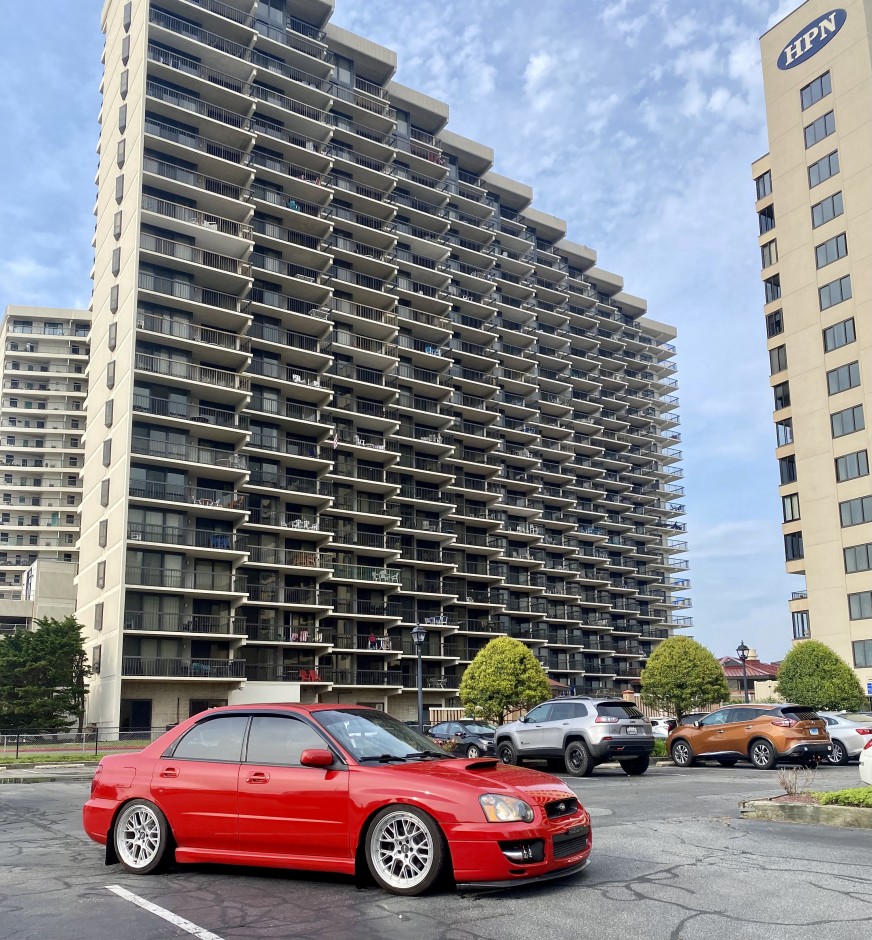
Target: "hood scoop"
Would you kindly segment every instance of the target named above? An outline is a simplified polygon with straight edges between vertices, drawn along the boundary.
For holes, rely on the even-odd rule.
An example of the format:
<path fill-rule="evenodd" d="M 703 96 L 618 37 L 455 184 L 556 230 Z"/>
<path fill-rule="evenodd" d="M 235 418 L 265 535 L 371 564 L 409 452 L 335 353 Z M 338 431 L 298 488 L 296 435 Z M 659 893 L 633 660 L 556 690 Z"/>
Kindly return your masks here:
<path fill-rule="evenodd" d="M 467 764 L 466 769 L 468 770 L 481 769 L 491 769 L 499 765 L 500 761 L 496 758 L 482 758 L 478 759 L 473 759 Z"/>

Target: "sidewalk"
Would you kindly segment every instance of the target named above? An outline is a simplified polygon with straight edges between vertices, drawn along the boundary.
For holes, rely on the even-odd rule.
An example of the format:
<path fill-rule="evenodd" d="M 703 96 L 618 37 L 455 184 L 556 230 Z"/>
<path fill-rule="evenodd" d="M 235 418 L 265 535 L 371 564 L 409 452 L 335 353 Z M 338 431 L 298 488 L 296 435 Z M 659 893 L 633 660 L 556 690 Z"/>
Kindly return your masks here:
<path fill-rule="evenodd" d="M 87 761 L 80 763 L 60 763 L 0 765 L 0 785 L 5 784 L 35 783 L 80 780 L 90 781 L 99 761 Z"/>

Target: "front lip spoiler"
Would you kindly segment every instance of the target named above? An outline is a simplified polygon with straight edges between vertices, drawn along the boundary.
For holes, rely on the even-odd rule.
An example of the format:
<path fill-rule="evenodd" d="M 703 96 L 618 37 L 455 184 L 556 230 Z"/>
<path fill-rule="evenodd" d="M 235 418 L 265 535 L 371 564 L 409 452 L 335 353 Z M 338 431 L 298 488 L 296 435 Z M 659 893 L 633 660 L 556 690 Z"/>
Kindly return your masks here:
<path fill-rule="evenodd" d="M 530 877 L 488 882 L 457 882 L 456 889 L 464 891 L 471 891 L 483 889 L 497 890 L 539 883 L 566 877 L 579 873 L 589 866 L 590 859 L 587 858 L 581 862 L 567 868 Z"/>

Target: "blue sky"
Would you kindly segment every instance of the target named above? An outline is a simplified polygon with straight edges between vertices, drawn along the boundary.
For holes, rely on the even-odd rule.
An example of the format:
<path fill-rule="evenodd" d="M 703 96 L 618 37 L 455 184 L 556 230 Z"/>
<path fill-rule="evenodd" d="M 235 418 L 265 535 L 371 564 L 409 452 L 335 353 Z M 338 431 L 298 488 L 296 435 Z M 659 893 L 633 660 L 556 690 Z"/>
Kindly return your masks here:
<path fill-rule="evenodd" d="M 534 186 L 536 206 L 568 220 L 570 238 L 596 248 L 601 266 L 623 275 L 627 291 L 647 298 L 650 316 L 679 327 L 678 353 L 688 532 L 696 638 L 718 655 L 727 655 L 742 639 L 765 659 L 780 659 L 789 647 L 791 631 L 786 599 L 803 581 L 785 576 L 764 331 L 751 162 L 767 150 L 758 36 L 798 4 L 798 0 L 548 0 L 533 4 L 509 0 L 336 0 L 335 22 L 399 52 L 397 80 L 450 103 L 450 128 L 495 148 L 495 170 Z M 6 144 L 0 150 L 0 307 L 10 304 L 88 306 L 102 42 L 98 0 L 47 0 L 37 17 L 27 4 L 7 4 L 0 39 L 0 111 Z"/>

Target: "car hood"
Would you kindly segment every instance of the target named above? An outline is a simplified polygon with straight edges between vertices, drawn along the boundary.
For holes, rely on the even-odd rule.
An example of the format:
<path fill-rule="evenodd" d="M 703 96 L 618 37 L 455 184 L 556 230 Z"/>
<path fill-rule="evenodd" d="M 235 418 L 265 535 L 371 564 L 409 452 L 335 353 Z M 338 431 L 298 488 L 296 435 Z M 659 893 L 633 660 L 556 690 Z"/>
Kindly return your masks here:
<path fill-rule="evenodd" d="M 386 765 L 383 770 L 403 777 L 407 780 L 412 777 L 425 789 L 427 780 L 468 786 L 477 792 L 512 791 L 522 794 L 524 799 L 531 804 L 542 804 L 551 800 L 577 796 L 562 780 L 549 774 L 523 767 L 504 764 L 494 759 L 452 759 L 436 761 L 417 761 L 412 763 Z"/>

